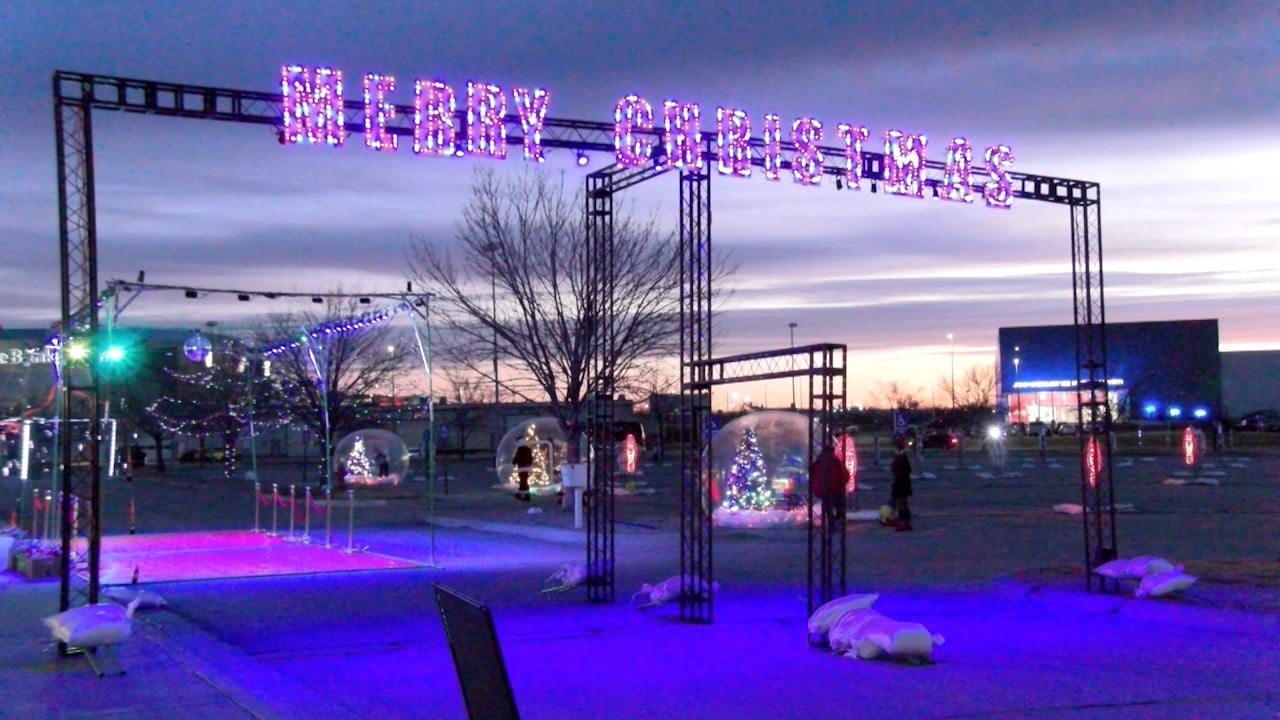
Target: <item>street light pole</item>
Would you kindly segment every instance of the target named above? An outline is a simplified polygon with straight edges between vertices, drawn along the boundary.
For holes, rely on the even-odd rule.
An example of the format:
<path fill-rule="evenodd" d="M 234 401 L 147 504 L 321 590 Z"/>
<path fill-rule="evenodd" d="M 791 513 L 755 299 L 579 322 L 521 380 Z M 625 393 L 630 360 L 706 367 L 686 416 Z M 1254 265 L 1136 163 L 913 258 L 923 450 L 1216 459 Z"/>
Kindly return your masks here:
<path fill-rule="evenodd" d="M 393 433 L 398 434 L 398 413 L 396 387 L 396 372 L 398 368 L 398 363 L 395 363 L 391 370 L 391 410 L 393 421 Z M 387 348 L 388 353 L 393 359 L 394 364 L 397 349 L 395 345 L 388 345 Z"/>
<path fill-rule="evenodd" d="M 1015 355 L 1013 360 L 1015 368 L 1015 382 L 1014 386 L 1015 392 L 1015 403 L 1017 411 L 1018 422 L 1022 422 L 1021 418 L 1023 414 L 1022 412 L 1020 396 L 1020 347 L 1015 346 Z"/>
<path fill-rule="evenodd" d="M 950 344 L 951 387 L 951 405 L 953 412 L 956 408 L 955 378 L 954 349 L 954 335 L 948 332 L 947 337 Z"/>
<path fill-rule="evenodd" d="M 794 374 L 791 379 L 791 409 L 796 410 L 796 382 Z M 788 325 L 790 333 L 790 347 L 794 351 L 794 332 L 799 323 L 795 322 L 789 322 Z M 794 372 L 794 354 L 791 358 L 791 368 Z"/>

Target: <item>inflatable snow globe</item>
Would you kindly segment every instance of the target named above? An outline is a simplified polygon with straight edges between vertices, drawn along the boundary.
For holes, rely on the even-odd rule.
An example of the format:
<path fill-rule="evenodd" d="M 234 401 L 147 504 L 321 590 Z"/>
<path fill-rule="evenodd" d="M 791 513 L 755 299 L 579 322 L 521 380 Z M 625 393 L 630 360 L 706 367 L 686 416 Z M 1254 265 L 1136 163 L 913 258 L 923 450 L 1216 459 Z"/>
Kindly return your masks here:
<path fill-rule="evenodd" d="M 557 418 L 546 416 L 522 422 L 507 432 L 499 443 L 495 457 L 495 464 L 499 485 L 504 488 L 518 489 L 519 481 L 517 465 L 527 467 L 529 474 L 528 480 L 531 494 L 553 494 L 560 490 L 560 466 L 567 461 L 568 445 Z M 580 441 L 583 462 L 587 462 L 586 441 L 584 437 Z"/>
<path fill-rule="evenodd" d="M 335 483 L 337 487 L 395 485 L 406 478 L 409 467 L 410 453 L 402 440 L 393 433 L 378 429 L 367 429 L 354 432 L 343 438 L 336 444 L 333 455 L 333 468 Z"/>
<path fill-rule="evenodd" d="M 712 472 L 710 498 L 713 521 L 719 526 L 762 527 L 804 523 L 808 515 L 804 507 L 808 495 L 809 423 L 807 415 L 785 411 L 763 411 L 745 415 L 726 424 L 714 438 L 709 449 Z"/>

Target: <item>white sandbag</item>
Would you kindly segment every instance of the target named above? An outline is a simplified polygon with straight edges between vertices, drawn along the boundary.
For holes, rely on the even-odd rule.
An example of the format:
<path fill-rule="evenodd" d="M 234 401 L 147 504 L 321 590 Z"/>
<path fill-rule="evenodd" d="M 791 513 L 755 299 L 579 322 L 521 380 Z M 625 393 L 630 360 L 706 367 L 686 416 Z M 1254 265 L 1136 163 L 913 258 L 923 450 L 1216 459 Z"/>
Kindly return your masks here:
<path fill-rule="evenodd" d="M 542 592 L 558 592 L 570 590 L 584 584 L 587 576 L 587 569 L 585 564 L 565 564 L 544 581 Z"/>
<path fill-rule="evenodd" d="M 54 639 L 73 647 L 90 648 L 122 642 L 131 636 L 133 615 L 140 602 L 136 599 L 126 607 L 110 603 L 102 603 L 78 607 L 44 618 L 43 622 L 49 629 Z"/>
<path fill-rule="evenodd" d="M 652 585 L 645 582 L 632 597 L 630 602 L 640 608 L 646 608 L 672 601 L 678 599 L 681 593 L 681 575 L 675 575 L 662 582 Z M 688 584 L 692 587 L 692 591 L 695 596 L 704 598 L 709 596 L 705 581 L 690 577 Z M 719 583 L 712 582 L 711 591 L 719 591 Z"/>
<path fill-rule="evenodd" d="M 1163 558 L 1155 556 L 1140 556 L 1130 559 L 1118 559 L 1110 561 L 1094 569 L 1093 573 L 1119 580 L 1130 579 L 1141 579 L 1154 574 L 1167 572 L 1174 568 L 1173 564 Z"/>
<path fill-rule="evenodd" d="M 866 625 L 884 617 L 879 612 L 870 607 L 849 609 L 838 617 L 827 633 L 827 644 L 832 650 L 842 654 L 854 649 Z"/>
<path fill-rule="evenodd" d="M 852 594 L 831 600 L 816 609 L 808 621 L 808 630 L 810 642 L 814 644 L 826 644 L 828 640 L 828 634 L 832 626 L 846 613 L 851 610 L 868 608 L 879 598 L 878 594 Z"/>
<path fill-rule="evenodd" d="M 143 610 L 150 609 L 162 608 L 167 606 L 167 601 L 159 594 L 149 590 L 120 586 L 114 586 L 104 590 L 103 595 L 109 600 L 123 605 L 127 605 L 137 598 L 139 602 L 138 608 Z"/>
<path fill-rule="evenodd" d="M 883 656 L 904 659 L 930 660 L 934 646 L 943 644 L 946 640 L 940 635 L 932 634 L 920 623 L 898 621 L 886 617 L 870 608 L 847 611 L 829 631 L 829 644 L 832 649 L 848 657 L 856 657 L 860 659 L 872 659 Z"/>
<path fill-rule="evenodd" d="M 1157 597 L 1187 589 L 1197 581 L 1196 577 L 1183 572 L 1183 566 L 1179 565 L 1168 571 L 1157 573 L 1144 577 L 1135 593 L 1136 597 Z"/>
<path fill-rule="evenodd" d="M 920 623 L 897 621 L 882 617 L 864 625 L 862 636 L 858 639 L 854 651 L 859 659 L 872 659 L 885 655 L 894 658 L 931 659 L 934 645 L 940 645 L 946 640 L 940 635 L 933 635 Z"/>

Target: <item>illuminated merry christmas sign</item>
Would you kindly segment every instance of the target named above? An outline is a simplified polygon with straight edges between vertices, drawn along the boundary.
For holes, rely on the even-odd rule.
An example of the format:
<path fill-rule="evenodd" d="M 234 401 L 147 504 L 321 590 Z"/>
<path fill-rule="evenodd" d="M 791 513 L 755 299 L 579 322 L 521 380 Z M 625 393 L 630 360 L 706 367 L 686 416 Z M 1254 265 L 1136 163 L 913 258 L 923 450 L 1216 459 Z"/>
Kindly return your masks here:
<path fill-rule="evenodd" d="M 460 97 L 465 111 L 459 115 L 460 93 L 441 80 L 413 80 L 412 151 L 417 155 L 507 157 L 507 124 L 520 123 L 525 160 L 543 162 L 542 135 L 552 95 L 543 88 L 515 87 L 509 92 L 515 116 L 508 115 L 507 93 L 498 85 L 469 81 Z M 666 99 L 661 105 L 661 128 L 653 104 L 633 93 L 620 99 L 614 107 L 613 143 L 616 162 L 625 167 L 638 167 L 657 162 L 671 169 L 702 170 L 708 159 L 703 152 L 702 110 L 698 104 Z M 346 138 L 342 72 L 331 68 L 290 65 L 282 67 L 282 143 L 342 146 Z M 820 143 L 827 139 L 826 125 L 815 117 L 795 117 L 787 132 L 779 115 L 766 113 L 761 120 L 764 177 L 778 182 L 787 167 L 797 184 L 819 186 L 827 158 Z M 971 181 L 974 147 L 962 136 L 949 141 L 944 176 L 936 188 L 939 199 L 971 203 L 978 193 L 989 207 L 1008 208 L 1013 197 L 1010 172 L 1014 157 L 1008 145 L 987 146 L 981 171 L 988 178 L 978 186 Z M 888 193 L 924 198 L 927 136 L 891 130 L 884 133 L 884 182 Z M 752 176 L 752 119 L 742 109 L 716 107 L 713 154 L 719 174 L 736 177 Z M 370 73 L 363 77 L 364 140 L 366 147 L 380 151 L 397 151 L 399 138 L 388 129 L 398 110 L 387 98 L 398 86 L 393 76 Z M 862 189 L 863 149 L 870 136 L 866 126 L 838 122 L 831 139 L 842 144 L 842 177 L 851 189 Z M 784 157 L 784 141 L 791 145 Z"/>

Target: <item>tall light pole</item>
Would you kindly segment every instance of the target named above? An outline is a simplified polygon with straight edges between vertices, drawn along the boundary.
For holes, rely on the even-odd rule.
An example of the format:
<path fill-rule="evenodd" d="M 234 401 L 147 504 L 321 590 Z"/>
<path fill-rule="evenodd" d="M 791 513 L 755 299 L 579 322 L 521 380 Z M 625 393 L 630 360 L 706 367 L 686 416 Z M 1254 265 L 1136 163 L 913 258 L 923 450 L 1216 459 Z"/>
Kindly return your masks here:
<path fill-rule="evenodd" d="M 392 367 L 391 374 L 391 410 L 393 421 L 393 432 L 398 434 L 398 412 L 396 396 L 396 370 L 398 369 L 398 365 Z M 388 356 L 392 357 L 394 363 L 397 350 L 396 345 L 387 345 Z"/>
<path fill-rule="evenodd" d="M 792 387 L 791 388 L 791 408 L 792 410 L 796 409 L 796 381 L 794 376 L 792 376 L 791 383 Z M 789 322 L 788 325 L 790 333 L 790 346 L 793 351 L 794 349 L 794 332 L 799 323 L 796 322 Z M 791 369 L 794 370 L 794 355 L 791 358 Z"/>
<path fill-rule="evenodd" d="M 948 332 L 947 336 L 950 346 L 951 386 L 951 405 L 953 412 L 956 408 L 955 378 L 954 349 L 954 335 Z"/>
<path fill-rule="evenodd" d="M 1013 360 L 1015 368 L 1015 382 L 1014 386 L 1015 392 L 1015 403 L 1017 410 L 1017 417 L 1021 418 L 1022 413 L 1019 382 L 1020 384 L 1020 347 L 1015 345 L 1015 355 Z M 1019 418 L 1018 422 L 1022 422 Z"/>

